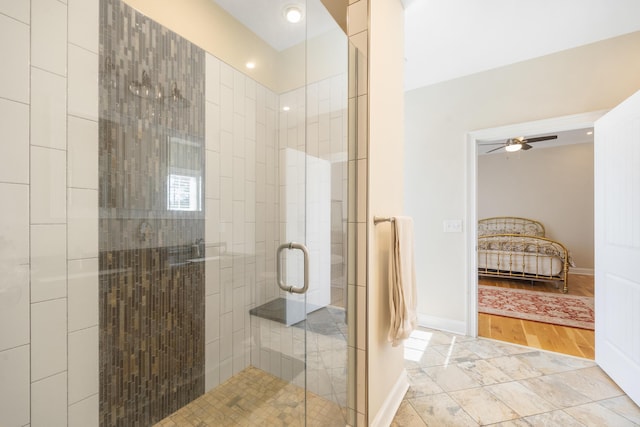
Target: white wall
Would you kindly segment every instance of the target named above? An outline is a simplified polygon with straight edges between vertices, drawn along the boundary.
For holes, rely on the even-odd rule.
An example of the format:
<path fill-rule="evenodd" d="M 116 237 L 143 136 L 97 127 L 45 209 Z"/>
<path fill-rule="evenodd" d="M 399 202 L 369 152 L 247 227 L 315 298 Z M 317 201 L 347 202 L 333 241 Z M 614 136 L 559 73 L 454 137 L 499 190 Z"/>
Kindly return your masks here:
<path fill-rule="evenodd" d="M 564 244 L 570 252 L 578 268 L 593 269 L 594 261 L 594 183 L 593 142 L 548 148 L 536 149 L 509 154 L 504 153 L 478 156 L 477 198 L 478 206 L 477 214 L 479 219 L 497 216 L 517 216 L 534 219 L 542 222 L 546 230 L 546 236 Z"/>
<path fill-rule="evenodd" d="M 56 0 L 0 1 L 0 55 L 3 59 L 3 77 L 0 81 L 0 123 L 2 152 L 0 158 L 0 197 L 3 207 L 0 217 L 0 426 L 46 426 L 55 425 L 90 426 L 98 424 L 98 163 L 98 0 L 60 2 Z"/>
<path fill-rule="evenodd" d="M 640 87 L 637 77 L 640 73 L 640 32 L 542 57 L 411 91 L 406 93 L 405 200 L 405 210 L 415 221 L 419 313 L 433 325 L 466 333 L 467 267 L 466 231 L 473 224 L 465 224 L 463 233 L 443 233 L 442 222 L 446 219 L 461 219 L 466 217 L 467 183 L 466 158 L 468 149 L 466 135 L 469 131 L 611 108 Z"/>
<path fill-rule="evenodd" d="M 388 223 L 374 225 L 371 217 L 401 215 L 403 211 L 403 152 L 404 130 L 403 120 L 404 110 L 403 87 L 403 27 L 404 11 L 400 0 L 370 1 L 369 52 L 369 144 L 367 225 L 368 229 L 368 282 L 368 332 L 369 424 L 382 423 L 386 411 L 395 411 L 393 399 L 397 384 L 401 383 L 404 370 L 404 359 L 403 346 L 392 347 L 387 338 L 390 321 L 388 282 L 388 265 L 391 243 Z"/>

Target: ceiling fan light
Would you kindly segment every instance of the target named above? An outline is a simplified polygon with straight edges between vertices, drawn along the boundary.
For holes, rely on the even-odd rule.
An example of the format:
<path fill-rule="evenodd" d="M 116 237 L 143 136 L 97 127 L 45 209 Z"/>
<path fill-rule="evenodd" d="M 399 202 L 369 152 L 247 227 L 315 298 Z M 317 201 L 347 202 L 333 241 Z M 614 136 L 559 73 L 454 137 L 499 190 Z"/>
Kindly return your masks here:
<path fill-rule="evenodd" d="M 513 143 L 515 144 L 510 144 L 505 146 L 505 150 L 509 152 L 514 152 L 518 151 L 522 148 L 522 144 L 520 143 Z"/>

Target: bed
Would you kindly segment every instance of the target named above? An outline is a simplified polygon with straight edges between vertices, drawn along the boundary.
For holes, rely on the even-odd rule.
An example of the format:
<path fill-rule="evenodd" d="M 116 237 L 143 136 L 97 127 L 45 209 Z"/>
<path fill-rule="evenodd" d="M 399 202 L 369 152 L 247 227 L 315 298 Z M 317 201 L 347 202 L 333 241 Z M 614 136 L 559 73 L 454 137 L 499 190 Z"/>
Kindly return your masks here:
<path fill-rule="evenodd" d="M 573 262 L 567 249 L 561 242 L 546 238 L 544 225 L 538 221 L 517 217 L 494 217 L 478 220 L 478 276 L 498 277 L 536 281 L 549 281 L 562 283 L 562 293 L 568 293 L 568 277 L 569 269 Z"/>

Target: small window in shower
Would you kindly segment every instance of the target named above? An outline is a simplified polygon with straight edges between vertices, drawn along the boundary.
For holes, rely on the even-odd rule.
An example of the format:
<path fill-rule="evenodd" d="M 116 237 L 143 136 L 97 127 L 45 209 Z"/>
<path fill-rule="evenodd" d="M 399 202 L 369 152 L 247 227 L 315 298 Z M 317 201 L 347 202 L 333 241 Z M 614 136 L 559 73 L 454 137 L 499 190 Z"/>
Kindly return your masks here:
<path fill-rule="evenodd" d="M 201 197 L 201 180 L 199 177 L 172 173 L 168 177 L 168 210 L 181 211 L 201 211 L 200 203 Z"/>
<path fill-rule="evenodd" d="M 169 137 L 168 154 L 167 187 L 167 209 L 170 211 L 202 211 L 202 193 L 203 167 L 202 144 L 191 139 L 175 137 Z"/>

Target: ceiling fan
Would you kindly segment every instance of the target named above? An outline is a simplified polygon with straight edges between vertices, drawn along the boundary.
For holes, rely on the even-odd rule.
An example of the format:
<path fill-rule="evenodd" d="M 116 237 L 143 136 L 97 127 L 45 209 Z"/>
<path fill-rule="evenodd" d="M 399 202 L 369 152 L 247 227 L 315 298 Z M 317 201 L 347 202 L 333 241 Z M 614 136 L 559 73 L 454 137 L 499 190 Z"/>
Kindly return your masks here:
<path fill-rule="evenodd" d="M 545 136 L 529 138 L 521 137 L 507 139 L 505 142 L 493 143 L 482 143 L 478 145 L 502 145 L 487 152 L 486 154 L 499 150 L 503 148 L 509 152 L 514 152 L 520 150 L 528 150 L 533 147 L 530 144 L 532 143 L 549 140 L 557 139 L 559 137 L 556 135 L 548 135 L 550 136 Z"/>

